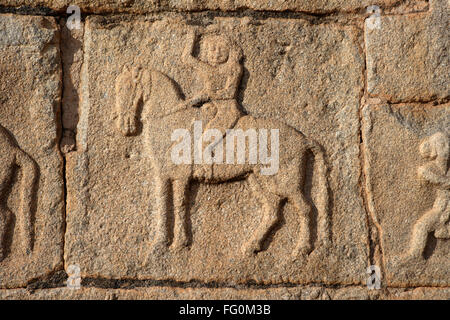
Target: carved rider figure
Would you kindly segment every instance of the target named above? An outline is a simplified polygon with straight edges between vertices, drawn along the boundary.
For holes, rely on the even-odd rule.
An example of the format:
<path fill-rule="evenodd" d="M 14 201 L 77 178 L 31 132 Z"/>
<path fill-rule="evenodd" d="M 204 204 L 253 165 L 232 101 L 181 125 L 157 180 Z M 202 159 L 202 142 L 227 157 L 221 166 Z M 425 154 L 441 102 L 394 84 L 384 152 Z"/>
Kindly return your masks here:
<path fill-rule="evenodd" d="M 204 82 L 203 89 L 188 100 L 183 99 L 175 82 L 165 74 L 157 70 L 125 66 L 116 80 L 116 104 L 117 126 L 121 133 L 126 136 L 138 133 L 138 110 L 140 105 L 148 111 L 142 112 L 145 136 L 144 150 L 150 157 L 154 169 L 157 214 L 153 247 L 158 253 L 161 247 L 171 247 L 180 250 L 190 245 L 192 240 L 189 219 L 189 195 L 192 181 L 211 183 L 219 183 L 245 177 L 248 181 L 254 195 L 263 205 L 263 215 L 254 232 L 242 246 L 242 252 L 250 257 L 265 249 L 264 244 L 279 221 L 280 208 L 284 200 L 289 200 L 295 207 L 300 221 L 300 231 L 296 245 L 292 252 L 293 257 L 304 257 L 310 253 L 314 244 L 310 225 L 312 204 L 304 194 L 306 171 L 309 167 L 310 155 L 314 155 L 314 176 L 317 176 L 319 189 L 316 206 L 317 210 L 317 245 L 327 247 L 331 244 L 329 228 L 329 201 L 326 157 L 320 145 L 304 136 L 300 131 L 274 119 L 255 118 L 241 114 L 236 97 L 243 71 L 240 61 L 242 56 L 241 49 L 224 36 L 220 36 L 211 32 L 203 36 L 199 58 L 194 57 L 195 33 L 189 34 L 189 41 L 183 53 L 184 62 L 192 66 Z M 259 164 L 253 164 L 248 161 L 243 165 L 236 166 L 225 175 L 213 174 L 213 165 L 188 162 L 181 166 L 174 162 L 171 153 L 173 147 L 180 143 L 173 141 L 173 135 L 155 134 L 160 131 L 162 126 L 167 126 L 164 131 L 180 129 L 180 125 L 186 126 L 204 119 L 209 119 L 204 130 L 213 129 L 221 132 L 213 136 L 222 140 L 228 129 L 247 130 L 250 123 L 257 130 L 277 128 L 284 139 L 279 151 L 280 172 L 275 173 L 272 179 L 261 172 Z M 172 210 L 172 220 L 167 213 Z M 285 183 L 279 184 L 281 176 Z M 190 107 L 201 107 L 197 111 Z M 170 240 L 170 230 L 174 230 Z M 214 148 L 209 142 L 208 147 Z"/>
<path fill-rule="evenodd" d="M 435 238 L 450 239 L 450 228 L 449 224 L 450 214 L 450 170 L 448 170 L 448 164 L 450 152 L 450 141 L 448 135 L 444 133 L 436 133 L 424 141 L 420 146 L 420 152 L 423 158 L 427 159 L 430 161 L 418 169 L 418 174 L 420 178 L 435 186 L 436 192 L 436 199 L 432 208 L 419 219 L 414 226 L 411 241 L 410 249 L 408 253 L 408 258 L 420 258 L 424 251 L 429 233 L 434 232 Z"/>
<path fill-rule="evenodd" d="M 193 51 L 196 40 L 196 32 L 189 33 L 188 43 L 183 53 L 183 58 L 184 62 L 193 67 L 198 73 L 204 83 L 202 91 L 187 101 L 184 105 L 188 107 L 199 106 L 208 114 L 214 114 L 213 119 L 209 121 L 204 129 L 204 132 L 210 129 L 218 129 L 225 137 L 226 130 L 231 129 L 242 115 L 236 97 L 243 72 L 243 68 L 240 62 L 242 58 L 242 51 L 237 45 L 232 43 L 228 38 L 222 35 L 208 35 L 204 37 L 203 43 L 205 62 L 193 56 Z"/>

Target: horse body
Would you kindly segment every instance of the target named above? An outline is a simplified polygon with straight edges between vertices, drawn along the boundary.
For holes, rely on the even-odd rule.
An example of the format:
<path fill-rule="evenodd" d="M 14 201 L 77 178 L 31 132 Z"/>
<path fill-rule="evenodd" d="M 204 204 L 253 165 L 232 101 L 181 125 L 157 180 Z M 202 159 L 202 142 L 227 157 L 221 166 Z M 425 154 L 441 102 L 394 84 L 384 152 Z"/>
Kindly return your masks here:
<path fill-rule="evenodd" d="M 308 156 L 309 152 L 313 153 L 315 170 L 319 177 L 321 187 L 318 207 L 318 239 L 323 245 L 329 242 L 328 207 L 328 193 L 324 155 L 318 145 L 293 128 L 273 119 L 265 119 L 248 116 L 241 117 L 233 129 L 256 129 L 264 129 L 269 130 L 275 128 L 279 130 L 279 171 L 273 175 L 263 175 L 260 170 L 262 164 L 252 164 L 247 161 L 242 164 L 210 164 L 211 174 L 206 176 L 200 168 L 206 166 L 192 163 L 176 164 L 171 161 L 170 151 L 173 144 L 170 137 L 173 130 L 184 128 L 192 131 L 194 121 L 202 120 L 205 124 L 208 120 L 200 108 L 179 108 L 184 100 L 180 96 L 176 87 L 172 80 L 158 71 L 151 71 L 145 78 L 150 80 L 142 85 L 143 108 L 142 121 L 144 127 L 145 143 L 148 155 L 156 171 L 157 186 L 158 214 L 155 242 L 155 247 L 168 246 L 170 242 L 167 217 L 170 202 L 172 201 L 175 219 L 172 246 L 179 249 L 189 245 L 187 217 L 189 186 L 193 180 L 209 183 L 219 183 L 237 179 L 247 179 L 252 191 L 263 206 L 263 217 L 254 234 L 242 247 L 244 252 L 249 255 L 259 252 L 270 233 L 279 221 L 279 209 L 284 198 L 293 203 L 299 214 L 301 232 L 292 255 L 307 254 L 312 250 L 310 224 L 312 205 L 303 194 Z M 129 101 L 134 101 L 136 97 L 130 97 Z"/>

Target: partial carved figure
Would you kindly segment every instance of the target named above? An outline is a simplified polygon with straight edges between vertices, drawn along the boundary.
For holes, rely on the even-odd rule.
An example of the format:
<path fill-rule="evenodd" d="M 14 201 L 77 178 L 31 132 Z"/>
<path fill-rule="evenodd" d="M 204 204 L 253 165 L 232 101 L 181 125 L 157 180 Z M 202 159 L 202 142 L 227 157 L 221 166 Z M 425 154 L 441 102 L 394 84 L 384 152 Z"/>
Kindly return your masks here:
<path fill-rule="evenodd" d="M 205 40 L 207 61 L 203 62 L 192 56 L 195 36 L 191 34 L 183 58 L 197 69 L 204 82 L 204 90 L 193 98 L 184 100 L 180 96 L 175 83 L 165 75 L 155 70 L 146 70 L 140 66 L 134 68 L 126 66 L 116 81 L 116 107 L 120 132 L 126 136 L 136 134 L 138 126 L 138 106 L 143 104 L 142 121 L 147 151 L 156 170 L 158 211 L 156 234 L 154 242 L 155 248 L 170 246 L 168 223 L 169 200 L 173 202 L 175 219 L 172 246 L 178 249 L 189 246 L 188 199 L 190 183 L 194 180 L 206 183 L 220 183 L 239 178 L 246 179 L 255 195 L 262 205 L 264 210 L 261 222 L 242 248 L 245 253 L 251 255 L 262 250 L 266 239 L 280 220 L 279 211 L 282 201 L 286 199 L 294 205 L 299 215 L 300 235 L 292 256 L 309 254 L 313 248 L 313 237 L 311 233 L 312 203 L 305 197 L 304 192 L 308 154 L 314 154 L 314 170 L 320 184 L 320 195 L 316 205 L 318 213 L 317 224 L 317 245 L 329 246 L 330 239 L 328 209 L 328 197 L 327 170 L 324 154 L 319 145 L 288 125 L 272 119 L 261 119 L 242 115 L 235 99 L 242 74 L 241 57 L 241 49 L 222 36 L 211 35 Z M 174 164 L 171 159 L 171 149 L 173 145 L 170 134 L 156 134 L 162 130 L 169 133 L 179 128 L 191 129 L 193 122 L 200 119 L 207 121 L 206 131 L 209 128 L 219 129 L 224 136 L 227 129 L 255 130 L 277 128 L 281 137 L 279 155 L 279 171 L 271 176 L 261 174 L 261 164 L 251 164 L 248 160 L 243 164 L 230 165 L 220 164 Z M 215 111 L 209 113 L 208 108 Z M 168 199 L 172 193 L 174 198 Z"/>
<path fill-rule="evenodd" d="M 37 180 L 38 171 L 35 163 L 27 154 L 17 147 L 8 133 L 0 124 L 0 261 L 4 260 L 7 250 L 6 245 L 7 241 L 6 237 L 8 232 L 8 227 L 11 220 L 11 213 L 7 206 L 7 199 L 14 173 L 16 168 L 20 168 L 22 172 L 21 179 L 20 211 L 14 214 L 20 218 L 21 223 L 20 228 L 25 250 L 29 255 L 32 251 L 33 241 L 32 237 L 33 233 L 32 218 L 32 214 L 34 198 L 34 191 Z"/>
<path fill-rule="evenodd" d="M 436 199 L 432 208 L 423 215 L 416 223 L 413 228 L 409 252 L 406 259 L 418 259 L 422 258 L 427 242 L 428 235 L 433 232 L 436 238 L 445 239 L 450 239 L 450 227 L 449 223 L 450 215 L 450 170 L 448 170 L 448 164 L 450 152 L 449 136 L 445 133 L 439 132 L 424 140 L 420 146 L 419 152 L 423 158 L 430 161 L 418 169 L 418 176 L 435 187 L 436 191 Z"/>

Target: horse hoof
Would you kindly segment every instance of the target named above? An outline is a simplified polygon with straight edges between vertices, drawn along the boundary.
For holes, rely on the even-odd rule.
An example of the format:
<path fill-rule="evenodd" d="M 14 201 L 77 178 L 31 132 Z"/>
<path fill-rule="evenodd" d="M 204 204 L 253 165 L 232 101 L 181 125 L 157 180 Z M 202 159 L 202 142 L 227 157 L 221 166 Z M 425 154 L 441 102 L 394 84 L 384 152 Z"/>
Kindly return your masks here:
<path fill-rule="evenodd" d="M 182 242 L 176 242 L 171 246 L 171 250 L 175 251 L 176 252 L 180 252 L 188 249 L 189 248 L 187 240 Z"/>

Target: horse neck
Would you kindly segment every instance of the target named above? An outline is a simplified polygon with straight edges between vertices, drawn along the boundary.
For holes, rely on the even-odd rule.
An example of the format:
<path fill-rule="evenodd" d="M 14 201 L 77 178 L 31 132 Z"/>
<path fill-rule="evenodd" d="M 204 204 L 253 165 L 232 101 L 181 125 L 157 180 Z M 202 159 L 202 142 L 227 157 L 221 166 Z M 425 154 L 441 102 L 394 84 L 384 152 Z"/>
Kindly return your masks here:
<path fill-rule="evenodd" d="M 153 118 L 162 118 L 172 114 L 179 110 L 180 105 L 183 101 L 180 97 L 179 92 L 174 81 L 164 74 L 158 71 L 151 71 L 151 78 L 150 83 L 143 82 L 143 86 L 144 108 L 146 113 Z"/>

